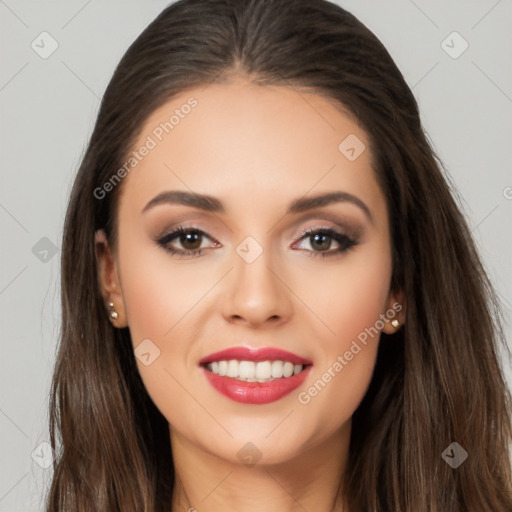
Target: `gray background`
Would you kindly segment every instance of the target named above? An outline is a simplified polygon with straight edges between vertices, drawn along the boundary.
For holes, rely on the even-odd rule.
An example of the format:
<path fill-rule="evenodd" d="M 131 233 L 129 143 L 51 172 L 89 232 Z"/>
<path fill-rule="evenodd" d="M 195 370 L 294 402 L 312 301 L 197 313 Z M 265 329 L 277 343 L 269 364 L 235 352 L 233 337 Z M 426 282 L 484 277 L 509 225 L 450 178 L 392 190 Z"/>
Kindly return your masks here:
<path fill-rule="evenodd" d="M 52 470 L 42 468 L 49 459 L 47 424 L 47 400 L 59 329 L 59 248 L 65 209 L 72 181 L 91 131 L 102 95 L 116 65 L 129 44 L 169 2 L 165 1 L 119 0 L 56 0 L 50 1 L 0 0 L 0 24 L 2 63 L 0 74 L 0 136 L 1 152 L 0 227 L 2 235 L 0 270 L 0 299 L 2 356 L 0 360 L 0 511 L 42 511 L 42 497 Z M 348 0 L 337 2 L 358 16 L 386 45 L 418 99 L 426 130 L 460 193 L 460 200 L 492 280 L 503 300 L 509 341 L 512 333 L 512 270 L 510 266 L 512 205 L 512 31 L 512 0 L 436 1 L 417 0 L 365 1 Z M 39 52 L 51 50 L 50 36 L 39 36 L 46 30 L 58 44 L 57 50 L 45 60 L 32 47 L 33 43 Z M 470 46 L 458 57 L 464 42 L 451 34 L 456 30 Z M 507 377 L 512 384 L 512 374 L 507 368 Z"/>

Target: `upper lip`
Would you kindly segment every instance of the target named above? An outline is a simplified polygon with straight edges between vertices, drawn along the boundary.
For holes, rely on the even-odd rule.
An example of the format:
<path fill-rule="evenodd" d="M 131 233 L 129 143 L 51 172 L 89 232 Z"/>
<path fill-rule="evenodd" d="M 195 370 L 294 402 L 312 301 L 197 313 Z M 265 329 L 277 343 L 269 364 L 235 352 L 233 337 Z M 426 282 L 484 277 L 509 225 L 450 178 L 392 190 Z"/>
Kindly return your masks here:
<path fill-rule="evenodd" d="M 270 360 L 275 360 L 288 361 L 294 364 L 311 365 L 312 361 L 309 360 L 291 352 L 272 347 L 252 348 L 244 346 L 239 346 L 230 348 L 207 355 L 200 360 L 198 364 L 204 364 L 224 360 L 244 360 L 258 362 Z"/>

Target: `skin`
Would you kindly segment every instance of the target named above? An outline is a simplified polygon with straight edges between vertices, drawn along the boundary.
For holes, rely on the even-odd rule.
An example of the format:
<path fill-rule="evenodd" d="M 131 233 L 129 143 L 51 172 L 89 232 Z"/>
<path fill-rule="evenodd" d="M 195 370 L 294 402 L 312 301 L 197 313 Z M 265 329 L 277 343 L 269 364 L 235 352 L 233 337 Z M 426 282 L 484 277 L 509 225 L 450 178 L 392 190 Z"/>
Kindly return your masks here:
<path fill-rule="evenodd" d="M 106 302 L 113 301 L 119 317 L 111 322 L 116 327 L 129 326 L 134 348 L 148 338 L 161 352 L 148 367 L 137 358 L 137 366 L 150 397 L 169 422 L 174 463 L 178 477 L 172 510 L 225 511 L 328 511 L 346 465 L 352 417 L 370 384 L 380 336 L 370 337 L 368 343 L 308 404 L 299 403 L 298 394 L 312 386 L 367 327 L 374 326 L 380 315 L 404 298 L 389 291 L 392 267 L 387 205 L 373 171 L 369 139 L 356 122 L 321 96 L 284 87 L 255 86 L 240 75 L 228 83 L 185 92 L 151 114 L 133 148 L 139 148 L 155 128 L 193 95 L 199 104 L 123 179 L 118 215 L 119 244 L 110 249 L 102 231 L 97 232 L 96 244 L 107 249 L 98 255 L 100 287 Z M 242 404 L 229 400 L 210 386 L 197 362 L 204 356 L 239 344 L 251 347 L 273 346 L 290 351 L 314 361 L 306 382 L 286 397 L 266 405 Z M 206 212 L 185 205 L 161 204 L 141 213 L 148 201 L 165 190 L 192 191 L 217 197 L 226 207 L 225 213 Z M 357 196 L 370 209 L 372 222 L 357 205 L 343 201 L 302 213 L 285 215 L 286 206 L 296 198 L 341 190 Z M 153 241 L 181 225 L 197 227 L 207 234 L 196 244 L 175 238 L 170 244 L 176 249 L 207 248 L 199 257 L 172 255 Z M 301 229 L 333 227 L 341 233 L 358 233 L 357 246 L 327 258 L 307 256 L 341 247 L 334 239 L 327 238 L 319 248 L 311 236 L 301 237 Z M 356 134 L 367 149 L 352 163 L 337 148 L 349 134 Z M 235 251 L 248 235 L 255 239 L 264 252 L 250 264 Z M 249 468 L 237 454 L 250 441 L 256 448 L 244 449 L 261 460 Z M 397 329 L 387 321 L 382 329 L 390 334 Z M 396 317 L 403 323 L 405 307 Z"/>

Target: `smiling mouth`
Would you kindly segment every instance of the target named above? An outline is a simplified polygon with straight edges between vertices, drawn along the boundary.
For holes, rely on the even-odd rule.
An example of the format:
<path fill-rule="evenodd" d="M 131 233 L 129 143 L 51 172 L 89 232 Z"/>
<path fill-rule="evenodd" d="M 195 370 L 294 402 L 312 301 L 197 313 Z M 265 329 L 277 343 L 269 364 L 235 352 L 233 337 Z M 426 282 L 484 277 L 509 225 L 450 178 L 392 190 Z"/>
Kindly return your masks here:
<path fill-rule="evenodd" d="M 250 382 L 265 383 L 280 379 L 287 379 L 297 375 L 304 371 L 310 365 L 304 364 L 295 364 L 289 361 L 281 360 L 269 360 L 257 362 L 253 361 L 232 359 L 230 360 L 221 360 L 213 362 L 203 363 L 202 366 L 208 371 L 222 377 L 227 377 L 237 381 Z"/>

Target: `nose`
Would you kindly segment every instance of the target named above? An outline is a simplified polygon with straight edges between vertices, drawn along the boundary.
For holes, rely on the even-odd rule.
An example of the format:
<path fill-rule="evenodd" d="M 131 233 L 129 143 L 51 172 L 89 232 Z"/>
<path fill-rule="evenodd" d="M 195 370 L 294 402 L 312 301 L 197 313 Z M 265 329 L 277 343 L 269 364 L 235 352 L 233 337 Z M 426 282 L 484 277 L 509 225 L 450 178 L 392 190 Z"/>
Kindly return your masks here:
<path fill-rule="evenodd" d="M 222 312 L 226 322 L 244 324 L 251 328 L 255 328 L 269 322 L 275 326 L 286 322 L 290 319 L 292 311 L 292 293 L 287 284 L 287 273 L 272 268 L 269 256 L 265 250 L 254 262 L 248 263 L 235 254 L 235 268 L 228 278 L 230 282 L 223 299 Z"/>

